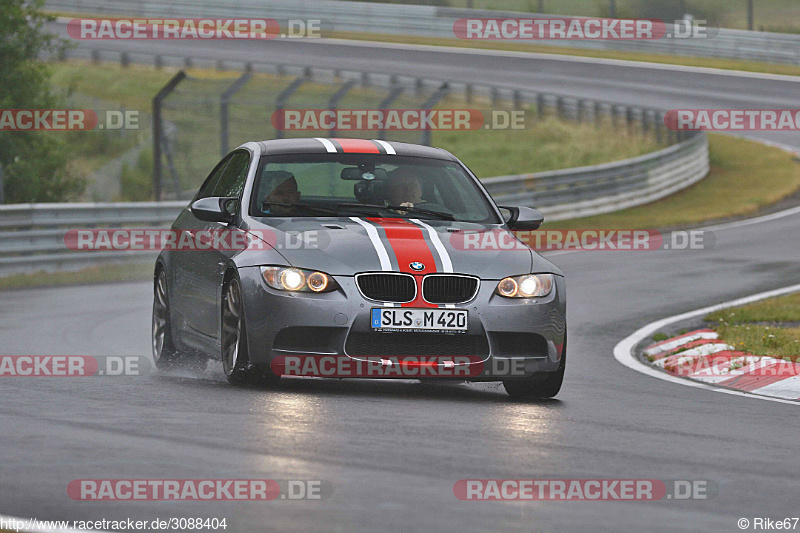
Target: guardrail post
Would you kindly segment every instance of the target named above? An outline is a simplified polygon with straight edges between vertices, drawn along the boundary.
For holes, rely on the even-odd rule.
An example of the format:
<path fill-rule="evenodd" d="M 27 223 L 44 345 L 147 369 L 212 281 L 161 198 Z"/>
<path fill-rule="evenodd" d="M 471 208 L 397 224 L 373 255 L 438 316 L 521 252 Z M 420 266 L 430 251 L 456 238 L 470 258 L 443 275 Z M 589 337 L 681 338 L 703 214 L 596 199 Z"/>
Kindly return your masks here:
<path fill-rule="evenodd" d="M 665 114 L 659 111 L 656 114 L 656 122 L 655 126 L 656 132 L 656 140 L 659 144 L 663 142 L 663 135 L 665 126 L 664 122 Z"/>
<path fill-rule="evenodd" d="M 467 103 L 471 104 L 473 100 L 473 86 L 470 84 L 466 84 L 465 87 L 465 97 L 466 103 Z"/>
<path fill-rule="evenodd" d="M 422 95 L 424 88 L 424 84 L 422 79 L 420 78 L 416 78 L 415 85 L 415 93 L 418 97 Z"/>
<path fill-rule="evenodd" d="M 157 53 L 154 57 L 154 65 L 155 69 L 159 70 L 163 68 L 163 59 L 161 55 Z"/>
<path fill-rule="evenodd" d="M 443 98 L 449 93 L 449 85 L 445 81 L 421 107 L 425 110 L 430 110 Z M 430 146 L 432 142 L 432 133 L 430 129 L 426 129 L 422 132 L 420 144 Z"/>
<path fill-rule="evenodd" d="M 564 98 L 559 96 L 556 101 L 556 110 L 558 118 L 563 119 L 565 115 L 565 100 Z"/>
<path fill-rule="evenodd" d="M 298 77 L 285 89 L 277 97 L 275 105 L 276 111 L 274 112 L 278 113 L 282 111 L 286 102 L 299 87 L 309 79 L 310 68 L 309 70 L 304 71 L 304 74 Z M 276 138 L 280 139 L 284 138 L 283 129 L 277 129 L 276 134 Z"/>
<path fill-rule="evenodd" d="M 540 93 L 538 93 L 536 97 L 537 109 L 537 113 L 540 119 L 543 115 L 545 110 L 545 98 L 544 94 Z"/>
<path fill-rule="evenodd" d="M 651 122 L 651 118 L 653 113 L 651 110 L 646 110 L 642 109 L 641 112 L 641 119 L 642 133 L 645 137 L 649 134 Z"/>
<path fill-rule="evenodd" d="M 228 153 L 229 147 L 229 103 L 231 99 L 252 77 L 252 72 L 247 71 L 241 76 L 223 92 L 220 98 L 220 145 L 221 157 L 223 157 Z"/>
<path fill-rule="evenodd" d="M 521 109 L 522 105 L 522 102 L 521 93 L 519 90 L 515 90 L 512 97 L 513 101 L 513 108 L 517 110 Z"/>
<path fill-rule="evenodd" d="M 358 81 L 354 79 L 350 79 L 343 84 L 331 97 L 328 103 L 328 110 L 335 110 L 337 107 L 340 101 L 358 82 Z M 329 131 L 329 137 L 336 137 L 336 131 L 335 127 Z M 334 126 L 336 122 L 334 119 Z"/>
<path fill-rule="evenodd" d="M 120 65 L 123 67 L 127 67 L 130 65 L 130 61 L 129 54 L 126 52 L 122 52 L 120 55 Z"/>
<path fill-rule="evenodd" d="M 362 72 L 361 75 L 361 83 L 362 87 L 369 87 L 370 85 L 370 80 L 369 73 L 367 72 Z"/>
<path fill-rule="evenodd" d="M 490 99 L 492 107 L 495 107 L 499 101 L 500 97 L 499 96 L 499 90 L 495 87 L 491 87 L 490 90 Z"/>
<path fill-rule="evenodd" d="M 189 57 L 185 57 L 184 60 L 184 68 L 187 69 L 191 69 L 192 67 L 192 59 Z"/>
<path fill-rule="evenodd" d="M 157 93 L 152 102 L 153 114 L 153 162 L 154 194 L 156 201 L 160 201 L 162 192 L 162 168 L 161 153 L 163 145 L 163 129 L 161 111 L 163 101 L 177 86 L 182 81 L 187 77 L 185 71 L 181 70 Z"/>
<path fill-rule="evenodd" d="M 3 168 L 1 163 L 0 165 L 0 205 L 4 204 L 5 202 L 4 186 L 3 175 Z"/>

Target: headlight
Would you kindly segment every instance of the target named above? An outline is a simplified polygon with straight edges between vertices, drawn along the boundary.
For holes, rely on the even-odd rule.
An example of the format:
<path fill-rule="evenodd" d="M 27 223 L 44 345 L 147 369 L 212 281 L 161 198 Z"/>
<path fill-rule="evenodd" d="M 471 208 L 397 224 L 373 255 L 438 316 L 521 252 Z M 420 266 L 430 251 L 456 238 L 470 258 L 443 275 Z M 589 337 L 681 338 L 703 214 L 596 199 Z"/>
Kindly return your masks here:
<path fill-rule="evenodd" d="M 261 267 L 262 275 L 266 283 L 271 287 L 278 290 L 294 292 L 313 292 L 318 293 L 331 292 L 337 289 L 338 285 L 329 275 L 322 272 L 299 269 L 290 267 L 268 266 Z"/>
<path fill-rule="evenodd" d="M 495 292 L 501 296 L 509 298 L 522 298 L 545 297 L 551 292 L 553 285 L 553 274 L 528 274 L 519 276 L 505 278 L 499 282 Z"/>

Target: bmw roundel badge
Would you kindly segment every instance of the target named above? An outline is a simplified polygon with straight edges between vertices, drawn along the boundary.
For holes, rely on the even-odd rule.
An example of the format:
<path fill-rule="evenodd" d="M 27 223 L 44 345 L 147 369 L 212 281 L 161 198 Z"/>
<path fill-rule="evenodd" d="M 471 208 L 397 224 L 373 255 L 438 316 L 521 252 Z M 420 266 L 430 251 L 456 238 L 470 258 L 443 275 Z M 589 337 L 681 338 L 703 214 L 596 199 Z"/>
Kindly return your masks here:
<path fill-rule="evenodd" d="M 421 271 L 425 269 L 425 265 L 423 263 L 416 261 L 418 262 L 413 262 L 409 265 L 411 269 L 417 271 Z"/>

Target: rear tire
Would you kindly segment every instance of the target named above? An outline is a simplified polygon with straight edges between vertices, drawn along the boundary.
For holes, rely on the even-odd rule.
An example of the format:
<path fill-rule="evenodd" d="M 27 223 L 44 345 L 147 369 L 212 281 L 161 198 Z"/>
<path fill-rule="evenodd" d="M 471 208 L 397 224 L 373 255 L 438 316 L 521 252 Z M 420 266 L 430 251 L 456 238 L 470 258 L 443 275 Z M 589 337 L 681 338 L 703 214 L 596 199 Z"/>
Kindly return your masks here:
<path fill-rule="evenodd" d="M 154 285 L 154 297 L 151 332 L 153 361 L 158 369 L 167 369 L 176 364 L 179 354 L 173 344 L 168 296 L 166 274 L 163 269 L 159 268 Z"/>
<path fill-rule="evenodd" d="M 154 297 L 152 327 L 152 347 L 153 357 L 156 367 L 160 370 L 179 369 L 194 372 L 202 372 L 205 368 L 208 357 L 206 355 L 194 352 L 190 353 L 179 350 L 174 344 L 172 335 L 171 316 L 166 277 L 166 273 L 163 268 L 159 268 L 154 286 Z"/>
<path fill-rule="evenodd" d="M 566 333 L 565 335 L 561 358 L 558 369 L 554 372 L 542 373 L 523 379 L 502 381 L 509 396 L 515 399 L 539 399 L 555 397 L 559 392 L 563 382 L 566 364 L 567 344 Z"/>

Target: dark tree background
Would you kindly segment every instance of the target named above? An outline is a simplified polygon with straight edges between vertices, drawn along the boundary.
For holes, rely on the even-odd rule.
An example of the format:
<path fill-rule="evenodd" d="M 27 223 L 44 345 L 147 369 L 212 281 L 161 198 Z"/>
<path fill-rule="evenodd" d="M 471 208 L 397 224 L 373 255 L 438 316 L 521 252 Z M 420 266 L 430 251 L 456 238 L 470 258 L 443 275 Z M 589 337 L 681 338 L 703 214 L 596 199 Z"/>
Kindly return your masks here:
<path fill-rule="evenodd" d="M 44 24 L 53 18 L 42 13 L 44 0 L 0 0 L 0 109 L 42 109 L 65 108 L 62 98 L 51 89 L 49 65 L 39 59 L 42 53 L 59 54 L 67 44 L 45 30 Z M 85 179 L 72 173 L 68 169 L 69 154 L 63 137 L 71 132 L 16 132 L 0 131 L 0 162 L 2 166 L 6 203 L 67 201 L 76 197 L 85 189 Z"/>

